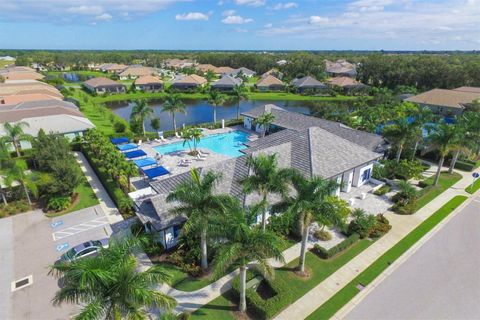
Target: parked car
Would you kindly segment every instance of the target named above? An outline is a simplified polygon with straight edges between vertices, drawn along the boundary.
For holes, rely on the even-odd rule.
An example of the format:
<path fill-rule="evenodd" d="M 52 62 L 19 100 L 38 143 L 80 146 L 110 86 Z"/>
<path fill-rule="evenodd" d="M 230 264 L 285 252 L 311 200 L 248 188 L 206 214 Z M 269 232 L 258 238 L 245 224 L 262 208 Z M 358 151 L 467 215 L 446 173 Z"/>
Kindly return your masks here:
<path fill-rule="evenodd" d="M 70 262 L 78 259 L 97 254 L 101 248 L 108 248 L 109 242 L 109 238 L 98 240 L 93 240 L 85 242 L 72 248 L 66 252 L 60 257 L 60 261 L 65 262 Z"/>

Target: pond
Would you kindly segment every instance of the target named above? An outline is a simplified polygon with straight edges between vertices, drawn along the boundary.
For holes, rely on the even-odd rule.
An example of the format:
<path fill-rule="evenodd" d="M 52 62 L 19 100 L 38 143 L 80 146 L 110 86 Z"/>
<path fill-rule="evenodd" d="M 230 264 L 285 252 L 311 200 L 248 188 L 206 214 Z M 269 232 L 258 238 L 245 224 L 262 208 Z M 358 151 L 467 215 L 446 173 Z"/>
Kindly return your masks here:
<path fill-rule="evenodd" d="M 186 114 L 176 114 L 177 127 L 179 128 L 184 124 L 189 125 L 203 123 L 213 122 L 213 107 L 205 100 L 197 100 L 190 99 L 183 100 L 186 106 Z M 310 114 L 316 108 L 320 108 L 323 106 L 330 106 L 338 104 L 337 102 L 299 101 L 279 101 L 257 100 L 242 100 L 240 103 L 240 113 L 247 111 L 253 108 L 267 104 L 273 104 L 291 111 L 299 112 L 305 114 Z M 161 130 L 173 130 L 172 118 L 170 114 L 162 112 L 162 100 L 152 100 L 148 102 L 153 109 L 156 117 L 160 118 L 161 126 Z M 117 102 L 110 102 L 106 104 L 114 113 L 128 121 L 133 107 L 133 103 L 126 101 L 121 101 Z M 217 107 L 217 121 L 235 119 L 237 115 L 237 103 L 229 101 L 222 106 Z M 145 123 L 147 131 L 153 131 L 150 125 L 150 121 L 146 119 Z"/>

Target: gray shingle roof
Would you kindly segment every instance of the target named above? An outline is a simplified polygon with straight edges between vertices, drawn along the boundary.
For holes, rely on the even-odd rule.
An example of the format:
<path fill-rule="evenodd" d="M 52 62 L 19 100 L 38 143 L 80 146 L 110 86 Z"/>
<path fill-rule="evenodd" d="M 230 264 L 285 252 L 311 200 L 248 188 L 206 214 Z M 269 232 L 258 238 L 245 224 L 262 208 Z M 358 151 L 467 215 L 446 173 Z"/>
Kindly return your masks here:
<path fill-rule="evenodd" d="M 291 84 L 297 87 L 302 88 L 327 88 L 327 86 L 321 82 L 314 78 L 310 76 L 305 76 L 305 77 L 292 80 Z"/>
<path fill-rule="evenodd" d="M 276 117 L 272 124 L 279 127 L 300 131 L 312 127 L 319 127 L 342 138 L 375 152 L 384 152 L 386 147 L 386 141 L 380 136 L 375 134 L 353 129 L 340 123 L 306 115 L 300 113 L 288 111 L 275 105 L 270 104 L 254 108 L 241 114 L 255 119 L 266 112 L 270 112 Z"/>
<path fill-rule="evenodd" d="M 211 86 L 211 87 L 216 88 L 232 88 L 236 86 L 236 85 L 240 85 L 242 82 L 242 80 L 238 78 L 234 78 L 234 77 L 227 75 L 223 75 L 222 78 L 214 82 Z"/>

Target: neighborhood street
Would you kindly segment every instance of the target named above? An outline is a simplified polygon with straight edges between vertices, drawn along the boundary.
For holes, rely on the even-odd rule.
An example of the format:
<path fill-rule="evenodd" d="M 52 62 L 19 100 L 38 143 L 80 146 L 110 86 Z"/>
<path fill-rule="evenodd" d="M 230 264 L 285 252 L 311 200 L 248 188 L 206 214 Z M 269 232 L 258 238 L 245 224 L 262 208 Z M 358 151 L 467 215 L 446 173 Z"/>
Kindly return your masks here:
<path fill-rule="evenodd" d="M 48 266 L 52 264 L 67 250 L 86 241 L 105 238 L 112 232 L 107 219 L 99 205 L 54 218 L 47 218 L 42 211 L 34 211 L 6 218 L 0 220 L 0 259 L 2 263 L 2 271 L 0 275 L 0 319 L 67 319 L 75 311 L 72 305 L 65 304 L 60 307 L 52 307 L 51 300 L 58 289 L 58 284 L 56 279 L 48 275 Z M 11 283 L 30 276 L 32 284 L 12 292 Z"/>
<path fill-rule="evenodd" d="M 480 243 L 480 199 L 478 195 L 474 200 L 459 212 L 427 242 L 422 246 L 390 275 L 368 294 L 345 318 L 349 319 L 471 319 L 478 318 L 480 313 L 480 257 L 479 253 Z"/>

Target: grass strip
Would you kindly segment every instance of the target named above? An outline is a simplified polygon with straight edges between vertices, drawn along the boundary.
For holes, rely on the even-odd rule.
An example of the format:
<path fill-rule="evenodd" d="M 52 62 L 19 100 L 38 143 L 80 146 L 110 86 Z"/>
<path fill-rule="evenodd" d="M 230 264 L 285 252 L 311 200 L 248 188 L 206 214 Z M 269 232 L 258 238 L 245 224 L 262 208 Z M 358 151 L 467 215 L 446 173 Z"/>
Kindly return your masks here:
<path fill-rule="evenodd" d="M 479 190 L 480 188 L 480 178 L 477 178 L 475 182 L 474 182 L 472 187 L 472 184 L 468 186 L 465 190 L 468 193 L 472 194 Z"/>
<path fill-rule="evenodd" d="M 424 221 L 378 259 L 348 284 L 338 292 L 308 317 L 309 320 L 320 319 L 328 319 L 333 316 L 357 294 L 359 290 L 356 286 L 359 284 L 366 286 L 382 273 L 386 268 L 396 260 L 451 213 L 468 198 L 464 196 L 455 196 L 448 202 Z"/>
<path fill-rule="evenodd" d="M 422 190 L 420 192 L 420 197 L 417 199 L 415 212 L 419 210 L 439 195 L 452 186 L 457 182 L 463 178 L 460 174 L 456 173 L 451 174 L 447 172 L 442 172 L 440 176 L 439 181 L 437 186 L 433 186 L 435 176 L 427 178 L 424 182 L 427 186 Z"/>

